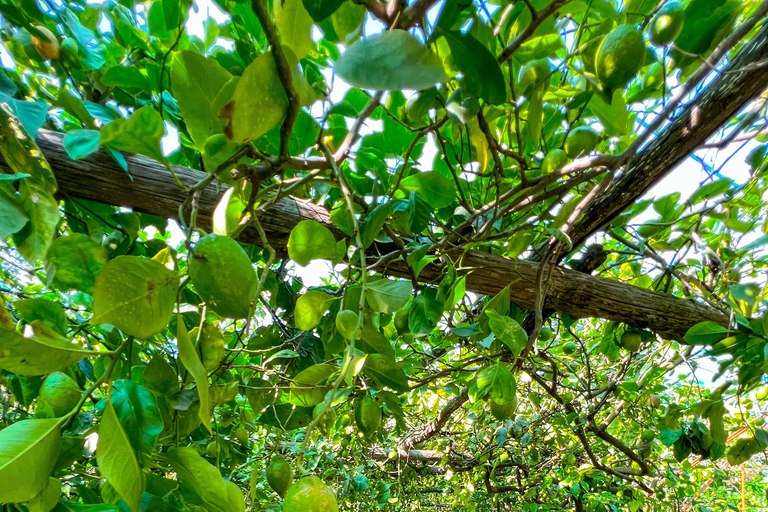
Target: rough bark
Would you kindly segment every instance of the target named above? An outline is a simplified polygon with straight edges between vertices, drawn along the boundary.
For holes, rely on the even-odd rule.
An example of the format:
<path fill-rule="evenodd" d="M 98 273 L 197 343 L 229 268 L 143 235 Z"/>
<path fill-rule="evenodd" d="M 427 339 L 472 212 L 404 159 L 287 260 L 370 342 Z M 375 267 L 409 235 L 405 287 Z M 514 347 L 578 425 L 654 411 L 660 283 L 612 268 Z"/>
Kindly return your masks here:
<path fill-rule="evenodd" d="M 618 282 L 591 276 L 562 268 L 555 268 L 544 307 L 566 312 L 575 318 L 594 317 L 616 320 L 639 327 L 649 328 L 668 338 L 680 339 L 690 326 L 706 319 L 727 326 L 728 318 L 722 312 L 700 304 Z M 41 130 L 36 140 L 56 174 L 60 194 L 129 208 L 167 218 L 177 218 L 180 205 L 186 197 L 165 168 L 153 160 L 138 155 L 126 155 L 131 175 L 124 171 L 103 151 L 76 162 L 70 159 L 61 145 L 62 134 Z M 538 263 L 510 259 L 471 250 L 454 260 L 461 274 L 467 274 L 467 291 L 493 296 L 509 284 L 511 300 L 523 308 L 532 309 L 535 298 L 534 284 Z M 327 226 L 339 237 L 344 236 L 331 224 L 328 210 L 305 200 L 285 198 L 259 218 L 274 248 L 284 251 L 291 230 L 300 220 L 313 219 Z M 199 195 L 198 225 L 210 229 L 213 210 L 225 187 L 211 185 Z M 175 165 L 174 171 L 183 183 L 190 186 L 205 177 L 203 172 Z M 409 273 L 404 262 L 391 262 L 386 271 L 392 275 L 408 277 Z M 427 282 L 440 276 L 438 267 L 430 266 L 422 271 L 420 279 Z M 258 244 L 259 238 L 254 229 L 241 234 L 242 242 Z M 6 165 L 0 160 L 0 169 Z"/>

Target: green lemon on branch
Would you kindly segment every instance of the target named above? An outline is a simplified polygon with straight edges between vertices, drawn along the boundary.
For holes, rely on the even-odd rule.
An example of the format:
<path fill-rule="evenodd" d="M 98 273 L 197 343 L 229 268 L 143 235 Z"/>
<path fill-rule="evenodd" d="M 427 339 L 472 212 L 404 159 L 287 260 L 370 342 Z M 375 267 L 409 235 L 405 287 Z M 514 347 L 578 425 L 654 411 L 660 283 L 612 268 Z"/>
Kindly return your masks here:
<path fill-rule="evenodd" d="M 596 75 L 607 91 L 622 89 L 638 72 L 645 62 L 646 50 L 642 34 L 636 27 L 629 25 L 619 25 L 604 38 L 597 53 L 596 62 Z"/>
<path fill-rule="evenodd" d="M 371 396 L 366 396 L 359 403 L 355 410 L 355 420 L 358 428 L 366 438 L 372 437 L 378 430 L 382 421 L 382 412 L 375 400 Z"/>
<path fill-rule="evenodd" d="M 493 399 L 489 400 L 490 404 L 490 411 L 493 417 L 499 421 L 503 421 L 511 417 L 515 413 L 518 403 L 517 396 L 515 395 L 514 399 L 507 404 L 498 404 Z"/>
<path fill-rule="evenodd" d="M 683 28 L 685 13 L 684 7 L 680 2 L 674 1 L 666 3 L 657 13 L 652 20 L 650 24 L 650 39 L 652 43 L 658 46 L 664 46 L 675 40 L 679 35 Z"/>
<path fill-rule="evenodd" d="M 319 477 L 312 475 L 302 478 L 290 487 L 284 498 L 283 505 L 283 512 L 338 512 L 338 507 L 334 493 Z"/>
<path fill-rule="evenodd" d="M 566 155 L 570 158 L 575 158 L 588 155 L 596 148 L 599 141 L 599 135 L 592 127 L 580 126 L 571 130 L 565 140 L 564 148 Z"/>
<path fill-rule="evenodd" d="M 549 174 L 559 170 L 568 163 L 569 159 L 565 151 L 558 148 L 551 151 L 544 157 L 541 168 L 543 174 Z"/>
<path fill-rule="evenodd" d="M 339 333 L 346 339 L 352 339 L 353 336 L 358 323 L 359 318 L 357 314 L 350 310 L 342 310 L 337 315 L 335 321 L 336 327 Z"/>
<path fill-rule="evenodd" d="M 48 376 L 40 387 L 39 398 L 49 406 L 56 417 L 64 416 L 72 410 L 78 403 L 81 397 L 81 390 L 74 379 L 62 372 L 54 372 Z"/>

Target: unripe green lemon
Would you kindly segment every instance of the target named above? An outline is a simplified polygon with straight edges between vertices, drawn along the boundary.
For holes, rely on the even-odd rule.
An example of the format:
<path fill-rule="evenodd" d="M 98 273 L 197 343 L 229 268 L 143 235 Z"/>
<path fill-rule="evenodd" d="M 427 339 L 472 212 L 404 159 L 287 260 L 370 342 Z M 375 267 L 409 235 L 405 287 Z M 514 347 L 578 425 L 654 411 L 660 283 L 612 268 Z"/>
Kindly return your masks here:
<path fill-rule="evenodd" d="M 654 395 L 650 395 L 648 401 L 649 405 L 653 408 L 657 408 L 661 405 L 661 401 L 659 397 L 657 395 L 653 394 Z"/>
<path fill-rule="evenodd" d="M 573 342 L 569 342 L 563 345 L 563 353 L 567 355 L 571 355 L 575 353 L 577 349 L 577 345 Z"/>
<path fill-rule="evenodd" d="M 740 282 L 741 276 L 740 272 L 738 270 L 734 269 L 729 269 L 726 273 L 726 280 L 728 283 L 737 284 Z"/>
<path fill-rule="evenodd" d="M 514 399 L 507 404 L 497 404 L 493 399 L 489 400 L 490 406 L 490 411 L 493 417 L 499 421 L 503 421 L 511 417 L 515 413 L 518 403 L 517 396 L 515 395 Z"/>
<path fill-rule="evenodd" d="M 206 449 L 206 455 L 207 455 L 212 458 L 216 458 L 220 452 L 220 448 L 217 442 L 216 441 L 212 441 L 207 444 Z"/>
<path fill-rule="evenodd" d="M 765 400 L 768 396 L 768 387 L 764 386 L 762 386 L 757 390 L 756 397 L 759 400 Z"/>
<path fill-rule="evenodd" d="M 317 426 L 319 430 L 327 436 L 331 432 L 335 425 L 337 416 L 335 410 L 331 407 L 326 407 L 326 402 L 321 402 L 314 407 L 313 414 L 313 418 L 316 419 L 321 413 L 323 414 Z"/>
<path fill-rule="evenodd" d="M 283 505 L 283 512 L 338 512 L 338 507 L 334 493 L 319 477 L 312 475 L 300 479 L 295 484 L 291 486 L 284 498 Z"/>
<path fill-rule="evenodd" d="M 759 427 L 765 424 L 765 417 L 761 416 L 757 418 L 756 418 L 754 422 L 754 425 L 758 427 Z"/>
<path fill-rule="evenodd" d="M 541 84 L 550 77 L 551 73 L 550 67 L 547 59 L 538 59 L 529 62 L 521 67 L 518 76 L 518 89 L 516 93 L 523 96 L 528 96 L 533 88 Z"/>
<path fill-rule="evenodd" d="M 339 333 L 346 339 L 351 339 L 357 326 L 359 317 L 356 313 L 350 310 L 342 310 L 337 315 L 335 321 L 336 327 Z"/>
<path fill-rule="evenodd" d="M 606 89 L 615 90 L 622 89 L 637 73 L 644 64 L 646 52 L 642 34 L 636 27 L 628 25 L 619 25 L 604 38 L 598 51 L 596 62 L 596 75 Z"/>
<path fill-rule="evenodd" d="M 240 443 L 244 445 L 247 445 L 249 441 L 249 435 L 245 428 L 239 425 L 234 434 L 235 439 Z"/>
<path fill-rule="evenodd" d="M 649 443 L 655 439 L 655 432 L 651 429 L 645 429 L 641 435 L 641 440 L 644 442 Z"/>
<path fill-rule="evenodd" d="M 375 400 L 368 395 L 360 401 L 355 410 L 355 420 L 358 428 L 366 438 L 372 437 L 378 430 L 381 424 L 382 418 L 382 412 Z"/>
<path fill-rule="evenodd" d="M 568 163 L 569 159 L 565 151 L 558 148 L 551 151 L 544 157 L 541 168 L 543 174 L 549 174 L 559 170 Z"/>
<path fill-rule="evenodd" d="M 246 318 L 250 312 L 250 305 L 257 283 L 257 276 L 252 266 L 250 258 L 238 243 L 228 236 L 210 234 L 200 239 L 188 260 L 189 274 L 191 281 L 201 298 L 205 301 L 209 308 L 221 316 L 228 318 Z"/>
<path fill-rule="evenodd" d="M 552 339 L 553 333 L 552 329 L 549 327 L 542 327 L 539 335 L 539 339 L 542 341 L 548 341 Z"/>
<path fill-rule="evenodd" d="M 644 89 L 651 90 L 655 90 L 661 87 L 664 81 L 664 74 L 663 65 L 658 62 L 653 62 L 648 68 L 648 69 L 642 78 L 642 84 Z"/>
<path fill-rule="evenodd" d="M 287 461 L 281 455 L 275 455 L 270 460 L 266 469 L 266 476 L 269 486 L 282 497 L 285 496 L 293 481 L 293 472 Z"/>
<path fill-rule="evenodd" d="M 506 462 L 509 458 L 509 455 L 507 451 L 506 450 L 502 452 L 499 457 L 499 462 L 502 463 Z"/>
<path fill-rule="evenodd" d="M 659 46 L 663 46 L 668 44 L 675 40 L 683 29 L 684 17 L 684 7 L 680 2 L 674 1 L 666 3 L 656 14 L 650 24 L 650 39 L 652 43 Z"/>
<path fill-rule="evenodd" d="M 404 335 L 410 333 L 409 321 L 409 316 L 411 309 L 409 306 L 402 308 L 395 313 L 394 320 L 394 324 L 397 331 L 399 335 Z"/>
<path fill-rule="evenodd" d="M 622 335 L 620 341 L 620 346 L 630 352 L 634 352 L 638 350 L 642 342 L 642 339 L 638 333 L 633 331 L 625 331 Z"/>
<path fill-rule="evenodd" d="M 599 134 L 593 129 L 586 126 L 580 126 L 571 130 L 566 138 L 564 147 L 566 155 L 571 159 L 587 155 L 595 149 L 599 141 Z"/>
<path fill-rule="evenodd" d="M 340 421 L 341 426 L 344 427 L 350 426 L 352 423 L 353 419 L 351 414 L 347 412 L 342 415 Z"/>
<path fill-rule="evenodd" d="M 47 377 L 40 387 L 39 398 L 47 404 L 51 409 L 56 417 L 63 416 L 71 411 L 78 403 L 81 397 L 81 391 L 75 380 L 68 375 L 62 372 L 54 372 Z"/>
<path fill-rule="evenodd" d="M 222 332 L 214 325 L 207 324 L 200 335 L 198 326 L 192 329 L 189 334 L 191 340 L 197 340 L 199 334 L 199 342 L 202 364 L 207 371 L 211 371 L 218 367 L 224 355 L 225 343 Z"/>

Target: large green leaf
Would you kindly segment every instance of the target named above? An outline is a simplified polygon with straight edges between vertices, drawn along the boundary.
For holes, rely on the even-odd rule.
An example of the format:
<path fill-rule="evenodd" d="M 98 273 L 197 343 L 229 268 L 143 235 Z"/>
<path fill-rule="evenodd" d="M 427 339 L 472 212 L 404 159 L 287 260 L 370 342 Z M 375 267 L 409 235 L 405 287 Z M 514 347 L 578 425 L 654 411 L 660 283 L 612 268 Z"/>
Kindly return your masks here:
<path fill-rule="evenodd" d="M 100 472 L 117 493 L 128 505 L 132 511 L 139 511 L 144 485 L 144 477 L 127 435 L 120 423 L 113 406 L 112 402 L 108 397 L 103 413 L 99 429 L 99 436 L 96 454 L 97 461 Z"/>
<path fill-rule="evenodd" d="M 13 306 L 17 313 L 25 322 L 29 323 L 38 320 L 49 327 L 58 334 L 65 337 L 67 333 L 68 321 L 63 308 L 60 303 L 52 300 L 41 298 L 31 298 L 29 299 L 21 299 L 13 302 Z"/>
<path fill-rule="evenodd" d="M 49 475 L 58 457 L 61 444 L 60 419 L 31 419 L 18 421 L 0 431 L 0 502 L 5 503 L 21 502 L 34 499 L 48 484 Z"/>
<path fill-rule="evenodd" d="M 341 7 L 345 0 L 302 0 L 304 7 L 315 22 L 320 22 L 332 15 Z"/>
<path fill-rule="evenodd" d="M 144 155 L 163 163 L 167 161 L 161 152 L 160 139 L 164 136 L 165 130 L 161 116 L 152 106 L 146 106 L 137 110 L 127 119 L 118 119 L 110 123 L 101 130 L 101 144 L 116 150 L 129 152 Z"/>
<path fill-rule="evenodd" d="M 87 356 L 90 352 L 86 350 L 78 343 L 61 336 L 45 324 L 38 320 L 34 320 L 24 327 L 23 334 L 12 328 L 0 327 L 0 355 L 0 368 L 17 374 L 30 376 L 47 374 L 64 369 Z"/>
<path fill-rule="evenodd" d="M 594 95 L 589 102 L 589 108 L 598 117 L 605 128 L 605 134 L 608 136 L 623 136 L 627 134 L 629 125 L 629 114 L 621 91 L 613 91 L 613 95 L 611 104 L 606 103 L 599 95 Z"/>
<path fill-rule="evenodd" d="M 6 183 L 0 183 L 0 240 L 4 240 L 13 234 L 18 232 L 26 225 L 29 220 L 28 216 L 21 204 L 21 196 L 15 193 L 12 186 Z"/>
<path fill-rule="evenodd" d="M 36 497 L 24 504 L 29 512 L 49 512 L 55 507 L 59 500 L 61 493 L 61 482 L 59 479 L 50 477 L 46 486 Z"/>
<path fill-rule="evenodd" d="M 477 394 L 474 399 L 476 400 L 489 393 L 492 400 L 498 404 L 503 405 L 510 403 L 514 400 L 516 393 L 516 383 L 513 375 L 503 364 L 498 364 L 481 370 L 477 375 L 475 384 L 476 383 Z"/>
<path fill-rule="evenodd" d="M 279 33 L 282 44 L 290 49 L 297 59 L 302 59 L 308 55 L 314 48 L 314 43 L 311 36 L 311 29 L 313 22 L 312 18 L 301 0 L 279 0 L 273 3 L 274 9 L 274 22 Z"/>
<path fill-rule="evenodd" d="M 444 177 L 435 171 L 428 171 L 414 174 L 402 180 L 400 184 L 400 188 L 409 192 L 413 191 L 418 192 L 421 198 L 434 208 L 443 208 L 453 203 L 456 197 L 457 190 L 454 182 Z"/>
<path fill-rule="evenodd" d="M 414 300 L 409 313 L 408 320 L 410 331 L 415 335 L 424 335 L 430 333 L 442 316 L 443 310 L 443 304 L 436 299 L 437 291 L 433 288 L 425 288 Z"/>
<path fill-rule="evenodd" d="M 515 321 L 510 317 L 501 315 L 492 309 L 489 309 L 484 312 L 488 316 L 489 326 L 494 335 L 512 351 L 515 356 L 520 355 L 527 345 L 528 339 L 526 331 Z"/>
<path fill-rule="evenodd" d="M 49 282 L 63 291 L 74 289 L 93 295 L 96 276 L 107 263 L 107 252 L 105 248 L 86 235 L 78 233 L 74 233 L 68 236 L 56 238 L 45 260 L 46 276 Z"/>
<path fill-rule="evenodd" d="M 356 87 L 379 90 L 424 89 L 445 81 L 447 77 L 439 57 L 419 42 L 414 36 L 403 30 L 389 30 L 359 41 L 349 47 L 335 65 L 335 72 L 346 81 Z"/>
<path fill-rule="evenodd" d="M 279 80 L 274 59 L 271 53 L 265 53 L 260 55 L 246 68 L 236 86 L 230 103 L 223 107 L 219 115 L 228 119 L 224 132 L 228 139 L 236 143 L 246 143 L 259 138 L 280 123 L 284 116 L 288 105 L 284 90 Z M 258 90 L 258 94 L 253 93 Z"/>
<path fill-rule="evenodd" d="M 479 41 L 469 33 L 464 34 L 460 32 L 447 30 L 442 32 L 448 43 L 453 61 L 463 75 L 463 80 L 467 90 L 490 104 L 503 104 L 506 100 L 506 87 L 504 77 L 500 66 L 492 52 Z"/>
<path fill-rule="evenodd" d="M 382 313 L 394 313 L 405 305 L 408 301 L 413 290 L 412 284 L 407 281 L 395 281 L 386 279 L 382 279 L 370 283 L 366 285 L 366 301 L 373 310 Z"/>
<path fill-rule="evenodd" d="M 239 488 L 234 483 L 224 480 L 218 470 L 203 458 L 194 450 L 188 447 L 181 447 L 169 451 L 164 457 L 172 466 L 177 478 L 184 501 L 207 512 L 245 512 L 245 505 L 243 496 Z"/>
<path fill-rule="evenodd" d="M 300 265 L 305 266 L 313 259 L 326 259 L 334 262 L 338 262 L 343 254 L 343 251 L 334 238 L 332 232 L 318 222 L 313 220 L 305 220 L 298 223 L 291 232 L 288 243 L 288 254 L 290 258 Z"/>
<path fill-rule="evenodd" d="M 218 111 L 223 105 L 216 102 L 217 96 L 222 89 L 233 76 L 226 70 L 213 58 L 207 58 L 195 51 L 188 50 L 176 53 L 171 61 L 171 79 L 174 96 L 178 102 L 184 121 L 192 139 L 198 148 L 203 148 L 208 137 L 222 131 L 225 122 L 217 117 Z"/>
<path fill-rule="evenodd" d="M 298 329 L 305 331 L 311 330 L 320 323 L 324 313 L 328 310 L 332 301 L 337 298 L 324 292 L 311 290 L 299 297 L 296 303 L 294 314 L 295 324 Z"/>
<path fill-rule="evenodd" d="M 689 329 L 684 336 L 684 341 L 690 345 L 711 345 L 716 343 L 727 336 L 731 331 L 727 328 L 713 322 L 706 321 L 696 324 Z"/>
<path fill-rule="evenodd" d="M 160 263 L 149 258 L 134 256 L 120 256 L 108 262 L 96 278 L 94 296 L 94 315 L 90 323 L 96 324 L 105 323 L 113 325 L 127 334 L 140 338 L 146 338 L 161 332 L 169 323 L 175 303 L 179 277 L 177 273 L 168 269 Z"/>
<path fill-rule="evenodd" d="M 329 389 L 325 386 L 312 389 L 301 389 L 324 385 L 330 376 L 339 371 L 337 366 L 325 364 L 316 364 L 302 371 L 294 377 L 291 386 L 291 398 L 290 402 L 297 406 L 310 407 L 322 402 Z"/>
<path fill-rule="evenodd" d="M 210 419 L 209 385 L 206 371 L 195 348 L 194 344 L 190 338 L 183 321 L 180 315 L 177 318 L 177 342 L 179 359 L 195 380 L 200 404 L 198 415 L 204 426 L 210 433 L 211 430 Z"/>
<path fill-rule="evenodd" d="M 145 388 L 129 380 L 118 380 L 113 383 L 112 402 L 115 412 L 135 452 L 145 451 L 149 453 L 153 450 L 156 440 L 164 428 L 163 420 L 154 395 Z"/>
<path fill-rule="evenodd" d="M 380 385 L 388 387 L 398 392 L 407 392 L 409 389 L 408 379 L 404 371 L 391 356 L 383 354 L 370 354 L 366 356 L 364 367 L 362 371 Z"/>

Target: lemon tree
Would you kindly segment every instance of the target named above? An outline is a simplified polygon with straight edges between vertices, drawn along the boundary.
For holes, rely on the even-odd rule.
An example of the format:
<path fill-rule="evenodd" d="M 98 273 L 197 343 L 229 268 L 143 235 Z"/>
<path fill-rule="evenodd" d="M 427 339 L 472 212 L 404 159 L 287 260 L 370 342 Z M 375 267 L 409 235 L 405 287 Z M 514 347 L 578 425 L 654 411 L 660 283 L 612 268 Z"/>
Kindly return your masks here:
<path fill-rule="evenodd" d="M 3 22 L 0 91 L 0 504 L 3 512 L 158 511 L 410 512 L 414 510 L 656 512 L 760 507 L 765 497 L 766 408 L 768 195 L 765 85 L 768 81 L 768 2 L 732 0 L 539 0 L 486 2 L 341 0 L 93 1 L 0 3 Z"/>

